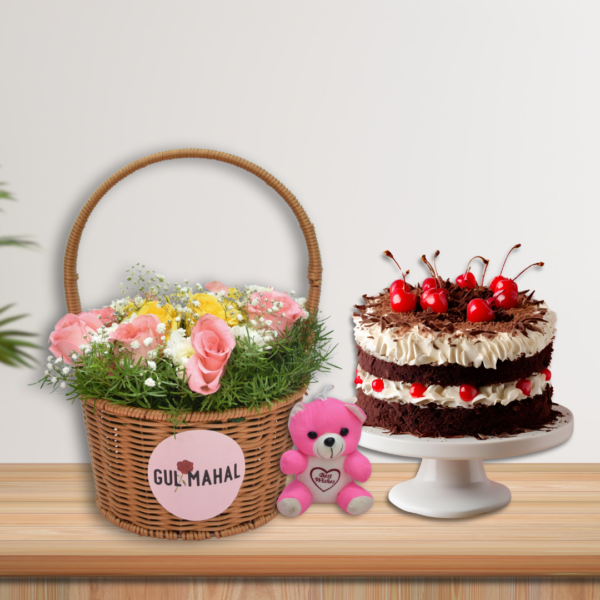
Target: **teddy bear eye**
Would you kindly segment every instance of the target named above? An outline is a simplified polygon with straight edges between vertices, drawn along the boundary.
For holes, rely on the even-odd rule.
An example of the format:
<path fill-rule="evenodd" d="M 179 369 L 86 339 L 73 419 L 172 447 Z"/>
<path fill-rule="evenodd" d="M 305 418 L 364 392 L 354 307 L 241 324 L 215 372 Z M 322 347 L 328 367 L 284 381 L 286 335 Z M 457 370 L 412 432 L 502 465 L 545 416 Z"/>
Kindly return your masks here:
<path fill-rule="evenodd" d="M 311 431 L 307 434 L 310 439 L 316 439 L 318 437 L 316 432 L 312 431 Z"/>
<path fill-rule="evenodd" d="M 346 428 L 342 428 L 340 432 L 340 435 L 343 436 L 347 436 L 349 432 L 350 431 Z"/>

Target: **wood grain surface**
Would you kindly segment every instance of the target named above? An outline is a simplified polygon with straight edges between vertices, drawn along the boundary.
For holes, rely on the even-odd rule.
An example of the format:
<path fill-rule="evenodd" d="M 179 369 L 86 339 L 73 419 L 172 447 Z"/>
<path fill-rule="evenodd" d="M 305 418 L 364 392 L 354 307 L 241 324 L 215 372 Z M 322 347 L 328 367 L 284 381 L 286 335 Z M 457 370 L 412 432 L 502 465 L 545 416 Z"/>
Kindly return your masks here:
<path fill-rule="evenodd" d="M 457 577 L 600 576 L 600 464 L 488 464 L 488 476 L 509 486 L 514 498 L 508 506 L 494 513 L 461 520 L 437 520 L 401 512 L 387 501 L 387 492 L 395 484 L 415 475 L 417 464 L 376 465 L 367 486 L 377 500 L 370 513 L 351 518 L 334 505 L 313 505 L 305 515 L 296 519 L 277 518 L 257 530 L 233 537 L 195 542 L 160 540 L 140 537 L 117 528 L 102 517 L 95 507 L 92 477 L 88 465 L 47 465 L 0 465 L 0 575 L 16 577 L 40 576 L 85 577 L 280 577 L 284 576 L 353 577 Z"/>
<path fill-rule="evenodd" d="M 303 578 L 241 579 L 147 579 L 58 579 L 0 579 L 0 600 L 294 600 L 404 600 L 408 599 L 429 600 L 600 600 L 600 579 L 553 579 L 531 578 L 525 579 L 503 578 L 477 579 L 456 578 L 444 579 L 426 579 L 422 578 L 402 579 L 383 578 L 379 579 L 311 579 Z"/>

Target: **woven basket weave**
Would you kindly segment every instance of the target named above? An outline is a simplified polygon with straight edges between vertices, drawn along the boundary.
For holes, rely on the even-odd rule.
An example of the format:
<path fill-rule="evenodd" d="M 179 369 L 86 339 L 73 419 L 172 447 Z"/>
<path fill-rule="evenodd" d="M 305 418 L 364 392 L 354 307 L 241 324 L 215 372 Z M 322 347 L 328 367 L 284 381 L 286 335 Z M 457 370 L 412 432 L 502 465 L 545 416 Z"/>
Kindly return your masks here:
<path fill-rule="evenodd" d="M 122 528 L 141 535 L 162 538 L 195 540 L 232 535 L 262 526 L 277 515 L 276 501 L 285 484 L 285 477 L 279 469 L 280 458 L 292 445 L 287 426 L 289 414 L 293 406 L 306 392 L 306 388 L 286 398 L 273 398 L 258 411 L 240 408 L 218 413 L 197 412 L 186 415 L 175 430 L 168 414 L 161 411 L 112 404 L 109 400 L 82 400 L 84 419 L 89 445 L 99 510 L 107 519 Z M 148 460 L 155 446 L 174 433 L 194 429 L 205 429 L 225 433 L 242 447 L 246 463 L 244 480 L 238 495 L 231 506 L 220 515 L 204 521 L 185 521 L 167 512 L 156 500 L 150 488 L 147 477 Z M 131 163 L 108 178 L 89 198 L 74 223 L 67 244 L 64 263 L 64 279 L 66 302 L 69 313 L 78 314 L 81 310 L 76 271 L 78 249 L 83 229 L 94 207 L 113 186 L 130 174 L 153 163 L 180 158 L 201 158 L 225 162 L 249 171 L 275 190 L 292 209 L 303 231 L 309 254 L 307 307 L 312 313 L 318 310 L 322 268 L 318 245 L 313 227 L 302 207 L 290 191 L 263 169 L 239 157 L 216 151 L 197 149 L 182 149 L 154 154 Z"/>

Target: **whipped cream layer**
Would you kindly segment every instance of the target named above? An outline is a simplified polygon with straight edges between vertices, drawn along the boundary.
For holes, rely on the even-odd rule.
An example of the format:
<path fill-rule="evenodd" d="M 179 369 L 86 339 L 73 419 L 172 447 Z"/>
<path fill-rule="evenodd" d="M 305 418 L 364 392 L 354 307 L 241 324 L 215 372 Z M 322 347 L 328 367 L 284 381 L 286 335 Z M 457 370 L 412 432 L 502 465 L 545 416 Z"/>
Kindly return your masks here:
<path fill-rule="evenodd" d="M 381 331 L 380 324 L 364 325 L 358 316 L 354 316 L 356 342 L 366 352 L 379 359 L 398 364 L 414 366 L 430 364 L 435 365 L 454 364 L 495 369 L 497 361 L 514 360 L 522 356 L 531 356 L 541 351 L 552 341 L 556 331 L 556 314 L 542 302 L 538 308 L 547 310 L 544 315 L 545 322 L 536 323 L 541 332 L 528 331 L 526 335 L 520 332 L 509 333 L 499 332 L 491 338 L 483 335 L 467 335 L 461 332 L 449 334 L 432 331 L 421 325 L 417 325 L 407 332 L 400 333 L 392 327 Z"/>
<path fill-rule="evenodd" d="M 410 394 L 411 383 L 407 383 L 382 379 L 370 374 L 359 367 L 357 373 L 364 382 L 355 386 L 373 398 L 389 402 L 409 403 L 417 405 L 425 405 L 432 402 L 443 407 L 452 408 L 460 407 L 471 408 L 478 404 L 489 406 L 500 404 L 506 405 L 512 402 L 526 399 L 541 394 L 549 383 L 543 374 L 535 374 L 527 378 L 531 383 L 531 392 L 528 397 L 516 386 L 517 382 L 478 387 L 479 394 L 470 402 L 463 401 L 460 397 L 459 386 L 451 386 L 445 387 L 437 385 L 430 385 L 421 398 L 413 398 Z M 381 392 L 375 392 L 372 387 L 372 382 L 376 379 L 381 379 L 385 385 Z"/>

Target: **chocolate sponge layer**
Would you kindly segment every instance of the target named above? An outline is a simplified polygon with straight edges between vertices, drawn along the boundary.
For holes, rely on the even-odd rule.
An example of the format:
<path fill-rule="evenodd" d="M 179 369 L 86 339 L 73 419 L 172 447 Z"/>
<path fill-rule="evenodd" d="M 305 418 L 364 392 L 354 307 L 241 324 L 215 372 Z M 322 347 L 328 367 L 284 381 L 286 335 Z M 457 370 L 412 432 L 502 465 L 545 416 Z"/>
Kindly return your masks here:
<path fill-rule="evenodd" d="M 362 369 L 379 378 L 410 383 L 420 383 L 426 385 L 457 386 L 468 384 L 476 386 L 491 385 L 516 381 L 540 372 L 549 366 L 553 350 L 553 344 L 551 343 L 540 352 L 530 357 L 522 357 L 512 361 L 508 360 L 498 361 L 495 369 L 480 367 L 467 367 L 455 364 L 437 366 L 425 365 L 418 366 L 400 365 L 374 357 L 358 347 L 358 363 Z"/>
<path fill-rule="evenodd" d="M 407 433 L 420 437 L 446 437 L 514 434 L 527 430 L 538 429 L 552 422 L 560 414 L 552 409 L 552 386 L 548 385 L 542 394 L 520 401 L 514 401 L 505 406 L 501 404 L 491 406 L 477 405 L 472 408 L 446 408 L 430 403 L 423 407 L 408 403 L 387 402 L 368 396 L 361 389 L 357 390 L 357 403 L 367 415 L 365 425 L 379 427 L 394 434 Z"/>

